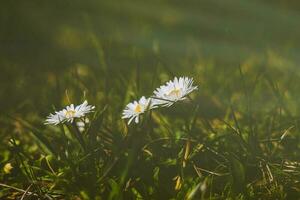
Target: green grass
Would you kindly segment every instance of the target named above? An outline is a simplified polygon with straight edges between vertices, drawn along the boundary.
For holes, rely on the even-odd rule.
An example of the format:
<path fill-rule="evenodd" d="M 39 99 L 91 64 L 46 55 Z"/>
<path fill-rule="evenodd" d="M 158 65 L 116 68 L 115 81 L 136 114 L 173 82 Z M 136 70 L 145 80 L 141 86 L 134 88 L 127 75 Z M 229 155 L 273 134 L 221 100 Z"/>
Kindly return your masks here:
<path fill-rule="evenodd" d="M 217 1 L 191 1 L 186 4 L 180 2 L 156 1 L 150 4 L 136 1 L 120 2 L 90 1 L 86 3 L 75 1 L 71 4 L 54 2 L 41 5 L 31 2 L 17 4 L 7 3 L 0 10 L 3 26 L 7 29 L 0 35 L 4 45 L 0 57 L 0 106 L 0 199 L 7 199 L 299 199 L 300 183 L 300 117 L 300 75 L 297 63 L 298 38 L 297 13 L 293 10 L 299 4 L 274 4 L 252 1 L 229 1 L 225 3 Z M 200 88 L 191 94 L 190 99 L 167 108 L 156 109 L 143 115 L 141 123 L 128 125 L 120 116 L 127 103 L 144 95 L 150 96 L 153 90 L 175 76 L 190 76 Z M 88 129 L 80 135 L 71 123 L 57 126 L 43 125 L 48 114 L 71 103 L 78 104 L 86 99 L 96 107 L 96 111 L 88 116 L 90 120 Z"/>
<path fill-rule="evenodd" d="M 140 124 L 127 126 L 125 121 L 121 120 L 121 112 L 128 101 L 136 98 L 137 81 L 150 80 L 149 73 L 139 75 L 137 68 L 131 70 L 131 74 L 111 84 L 105 93 L 96 94 L 98 89 L 89 86 L 84 82 L 92 79 L 94 73 L 85 76 L 86 80 L 79 74 L 70 76 L 73 86 L 65 95 L 61 91 L 63 99 L 67 96 L 72 102 L 78 102 L 83 96 L 81 86 L 88 89 L 85 94 L 87 99 L 97 106 L 97 112 L 90 115 L 91 122 L 89 128 L 82 135 L 83 141 L 79 139 L 72 125 L 46 126 L 42 124 L 45 116 L 27 116 L 28 119 L 16 116 L 1 119 L 6 123 L 6 131 L 13 130 L 12 134 L 4 135 L 2 155 L 2 166 L 10 162 L 13 167 L 9 173 L 1 172 L 2 198 L 20 198 L 28 188 L 27 196 L 44 198 L 119 199 L 190 199 L 199 198 L 222 199 L 226 198 L 251 199 L 280 199 L 297 197 L 299 188 L 299 162 L 298 127 L 299 121 L 294 113 L 296 109 L 288 108 L 288 96 L 283 94 L 278 85 L 264 72 L 257 72 L 256 76 L 237 67 L 236 72 L 232 71 L 229 84 L 225 85 L 221 81 L 228 82 L 222 74 L 215 74 L 215 82 L 220 83 L 218 91 L 212 89 L 214 85 L 207 85 L 208 81 L 197 81 L 201 88 L 192 95 L 192 101 L 180 102 L 169 108 L 160 108 L 146 114 Z M 149 90 L 151 83 L 143 81 L 144 93 L 152 94 Z M 108 76 L 105 80 L 98 79 L 100 86 L 110 80 Z M 157 74 L 152 79 L 156 84 L 161 82 Z M 216 68 L 210 67 L 205 73 L 217 72 Z M 46 110 L 52 112 L 50 104 Z M 164 74 L 164 69 L 160 69 L 160 74 Z M 96 93 L 89 92 L 94 89 Z M 264 103 L 260 106 L 257 102 Z M 61 104 L 54 107 L 60 108 Z M 165 77 L 173 77 L 166 74 Z"/>

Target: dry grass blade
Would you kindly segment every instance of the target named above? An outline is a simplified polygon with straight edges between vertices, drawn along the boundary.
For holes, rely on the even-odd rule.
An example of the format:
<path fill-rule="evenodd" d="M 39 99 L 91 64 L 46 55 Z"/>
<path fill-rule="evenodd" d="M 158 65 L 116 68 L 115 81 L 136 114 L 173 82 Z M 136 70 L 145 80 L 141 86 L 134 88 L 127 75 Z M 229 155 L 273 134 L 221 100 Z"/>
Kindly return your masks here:
<path fill-rule="evenodd" d="M 29 185 L 29 186 L 23 194 L 20 200 L 23 200 L 29 191 L 32 185 L 33 184 Z"/>

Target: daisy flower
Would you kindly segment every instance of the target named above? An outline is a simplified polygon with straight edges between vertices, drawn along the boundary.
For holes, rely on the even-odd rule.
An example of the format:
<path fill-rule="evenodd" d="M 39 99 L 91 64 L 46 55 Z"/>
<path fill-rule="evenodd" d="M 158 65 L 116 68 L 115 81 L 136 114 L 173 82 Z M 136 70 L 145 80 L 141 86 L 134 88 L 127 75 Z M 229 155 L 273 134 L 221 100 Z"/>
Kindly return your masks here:
<path fill-rule="evenodd" d="M 193 91 L 197 89 L 197 86 L 193 86 L 193 80 L 192 78 L 184 77 L 180 77 L 179 80 L 176 76 L 173 81 L 171 80 L 164 85 L 161 86 L 154 91 L 154 96 L 156 106 L 157 105 L 168 106 L 168 107 L 172 105 L 176 102 L 178 101 L 185 100 L 187 95 L 191 93 Z"/>
<path fill-rule="evenodd" d="M 129 125 L 133 119 L 135 119 L 135 123 L 137 123 L 139 122 L 139 118 L 140 114 L 144 113 L 144 112 L 153 108 L 152 103 L 151 104 L 152 99 L 148 98 L 145 98 L 144 96 L 142 97 L 141 97 L 139 101 L 135 101 L 131 103 L 128 104 L 125 109 L 124 109 L 122 118 L 125 119 L 129 119 L 128 124 Z"/>
<path fill-rule="evenodd" d="M 70 122 L 72 123 L 75 118 L 79 118 L 83 117 L 87 114 L 91 112 L 95 109 L 95 106 L 88 105 L 88 103 L 89 102 L 85 101 L 83 103 L 75 107 L 74 104 L 72 104 L 63 109 L 63 110 L 55 112 L 55 114 L 50 114 L 47 118 L 45 124 L 52 124 L 56 125 L 63 122 Z"/>

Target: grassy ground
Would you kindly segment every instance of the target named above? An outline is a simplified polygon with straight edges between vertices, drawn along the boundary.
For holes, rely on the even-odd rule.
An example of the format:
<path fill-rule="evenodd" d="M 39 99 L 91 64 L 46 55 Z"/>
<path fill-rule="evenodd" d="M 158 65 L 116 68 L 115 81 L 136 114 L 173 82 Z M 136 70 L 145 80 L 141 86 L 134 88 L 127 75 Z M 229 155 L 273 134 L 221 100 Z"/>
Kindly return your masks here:
<path fill-rule="evenodd" d="M 53 1 L 48 3 L 28 2 L 8 2 L 0 8 L 1 24 L 4 28 L 1 32 L 0 79 L 0 198 L 5 199 L 246 199 L 300 199 L 300 120 L 300 73 L 298 63 L 299 35 L 297 2 L 233 1 L 222 2 L 213 0 L 200 2 L 162 1 L 145 2 L 135 1 L 90 1 L 85 3 L 78 1 Z M 155 88 L 176 76 L 190 76 L 200 88 L 191 94 L 190 99 L 168 108 L 160 108 L 145 114 L 141 123 L 128 125 L 121 118 L 122 111 L 127 104 L 143 95 L 150 96 Z M 86 99 L 96 107 L 96 112 L 89 115 L 89 128 L 79 136 L 71 124 L 52 126 L 43 124 L 48 114 L 71 103 L 80 104 Z"/>

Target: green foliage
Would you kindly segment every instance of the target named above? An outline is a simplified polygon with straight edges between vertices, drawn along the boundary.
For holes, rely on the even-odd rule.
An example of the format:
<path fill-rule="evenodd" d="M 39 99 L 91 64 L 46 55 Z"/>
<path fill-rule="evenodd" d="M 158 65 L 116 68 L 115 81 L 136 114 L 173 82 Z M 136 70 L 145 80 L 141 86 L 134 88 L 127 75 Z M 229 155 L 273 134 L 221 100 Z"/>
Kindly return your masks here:
<path fill-rule="evenodd" d="M 169 108 L 161 108 L 145 114 L 141 123 L 127 126 L 125 121 L 120 119 L 120 113 L 115 110 L 119 102 L 111 97 L 103 96 L 98 100 L 111 103 L 97 104 L 97 111 L 89 116 L 90 120 L 83 132 L 79 131 L 75 123 L 67 123 L 57 126 L 42 126 L 43 116 L 40 120 L 34 119 L 27 121 L 18 117 L 11 117 L 6 123 L 17 129 L 23 135 L 15 134 L 8 135 L 3 143 L 8 147 L 2 152 L 3 158 L 2 165 L 5 170 L 1 173 L 2 181 L 1 185 L 4 189 L 1 193 L 2 197 L 10 198 L 25 197 L 51 199 L 55 198 L 78 199 L 234 199 L 281 199 L 297 196 L 300 164 L 296 161 L 299 154 L 294 150 L 300 148 L 294 145 L 297 140 L 298 121 L 288 112 L 283 112 L 282 103 L 267 103 L 264 108 L 257 110 L 250 106 L 251 101 L 243 102 L 243 98 L 259 98 L 261 93 L 255 93 L 265 87 L 269 87 L 270 80 L 262 79 L 249 95 L 246 90 L 240 90 L 246 93 L 235 97 L 236 91 L 232 90 L 230 102 L 201 95 L 206 92 L 201 90 L 191 97 L 192 101 L 180 102 Z M 209 117 L 205 110 L 217 109 L 222 110 L 217 116 Z M 211 101 L 210 107 L 204 107 L 202 101 Z M 273 95 L 274 100 L 279 98 L 279 89 Z M 250 88 L 252 83 L 244 82 L 244 88 Z M 242 78 L 250 78 L 251 74 L 245 74 Z M 95 103 L 97 98 L 90 94 L 91 98 Z M 68 98 L 75 99 L 69 93 Z M 293 151 L 289 151 L 291 145 L 293 145 Z M 12 167 L 4 166 L 8 162 Z M 112 98 L 105 101 L 101 98 Z M 129 92 L 123 91 L 124 96 Z M 242 74 L 237 73 L 237 78 Z"/>

